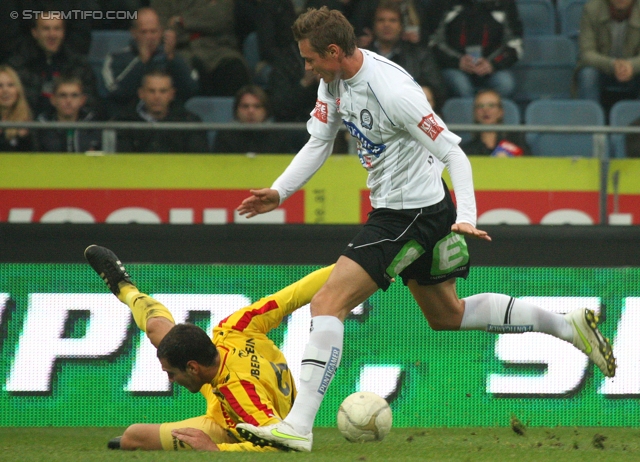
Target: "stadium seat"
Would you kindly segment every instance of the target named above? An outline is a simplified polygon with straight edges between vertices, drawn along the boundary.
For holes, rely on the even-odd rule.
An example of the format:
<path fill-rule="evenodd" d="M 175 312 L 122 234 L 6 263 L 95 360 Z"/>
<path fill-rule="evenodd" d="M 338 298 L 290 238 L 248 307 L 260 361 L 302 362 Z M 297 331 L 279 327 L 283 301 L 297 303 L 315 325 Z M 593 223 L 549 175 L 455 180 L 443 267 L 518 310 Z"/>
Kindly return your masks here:
<path fill-rule="evenodd" d="M 556 30 L 556 12 L 554 4 L 549 0 L 516 0 L 516 5 L 518 9 L 519 15 L 523 25 L 523 36 L 526 37 L 546 35 L 554 35 Z"/>
<path fill-rule="evenodd" d="M 618 102 L 612 106 L 609 116 L 611 126 L 624 127 L 628 126 L 637 119 L 640 118 L 640 100 L 624 100 Z M 622 134 L 611 134 L 611 138 L 610 153 L 612 157 L 621 158 L 626 157 L 626 135 Z"/>
<path fill-rule="evenodd" d="M 583 8 L 587 0 L 567 0 L 558 3 L 557 10 L 560 26 L 560 34 L 572 40 L 577 43 L 579 32 Z"/>
<path fill-rule="evenodd" d="M 590 100 L 583 100 L 571 99 L 565 100 L 559 99 L 553 100 L 549 99 L 535 101 L 529 104 L 525 111 L 525 125 L 603 126 L 605 122 L 605 114 L 600 104 Z M 592 157 L 594 145 L 592 134 L 570 133 L 527 133 L 526 140 L 531 148 L 533 155 L 542 156 L 573 156 Z"/>
<path fill-rule="evenodd" d="M 108 53 L 121 49 L 127 46 L 132 38 L 130 32 L 126 30 L 93 30 L 91 34 L 91 43 L 88 58 L 89 62 L 102 62 Z"/>
<path fill-rule="evenodd" d="M 185 108 L 189 111 L 199 116 L 203 122 L 222 123 L 226 123 L 233 122 L 234 118 L 233 112 L 234 102 L 234 97 L 218 97 L 196 96 L 189 99 L 185 104 Z M 208 133 L 209 148 L 213 148 L 215 139 L 216 132 L 211 129 Z"/>
<path fill-rule="evenodd" d="M 563 36 L 558 35 L 554 36 L 525 37 L 523 41 L 523 58 L 511 68 L 516 82 L 516 89 L 512 99 L 519 103 L 527 103 L 535 100 L 547 98 L 571 98 L 571 92 L 574 72 L 577 60 L 576 46 L 572 40 Z"/>
<path fill-rule="evenodd" d="M 463 98 L 456 97 L 447 99 L 442 108 L 442 116 L 444 121 L 448 124 L 474 124 L 473 115 L 474 111 L 473 106 L 474 102 L 474 98 Z M 504 123 L 510 125 L 517 125 L 521 123 L 520 109 L 512 100 L 502 98 L 504 113 Z M 456 134 L 461 137 L 463 143 L 469 141 L 472 137 L 472 133 L 456 131 Z"/>

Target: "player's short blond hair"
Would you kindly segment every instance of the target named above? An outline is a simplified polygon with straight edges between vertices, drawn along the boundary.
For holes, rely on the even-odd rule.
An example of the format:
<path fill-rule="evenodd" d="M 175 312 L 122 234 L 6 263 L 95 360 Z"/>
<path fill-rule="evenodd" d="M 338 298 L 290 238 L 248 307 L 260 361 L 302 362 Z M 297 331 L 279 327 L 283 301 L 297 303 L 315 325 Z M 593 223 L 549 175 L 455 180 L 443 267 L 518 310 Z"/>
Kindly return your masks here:
<path fill-rule="evenodd" d="M 356 50 L 356 39 L 353 27 L 340 11 L 336 10 L 329 10 L 325 5 L 319 9 L 310 8 L 304 13 L 299 16 L 292 26 L 292 30 L 296 41 L 308 39 L 309 43 L 313 50 L 321 56 L 325 56 L 329 45 L 335 44 L 341 48 L 347 56 L 351 56 Z"/>

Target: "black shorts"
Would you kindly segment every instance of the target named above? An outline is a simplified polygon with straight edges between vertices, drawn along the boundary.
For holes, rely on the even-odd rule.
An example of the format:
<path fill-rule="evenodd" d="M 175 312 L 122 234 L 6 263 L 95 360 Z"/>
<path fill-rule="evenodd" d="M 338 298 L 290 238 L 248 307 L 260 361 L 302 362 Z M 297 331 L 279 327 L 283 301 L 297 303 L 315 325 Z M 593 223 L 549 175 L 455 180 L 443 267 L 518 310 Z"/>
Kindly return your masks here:
<path fill-rule="evenodd" d="M 389 286 L 392 278 L 401 275 L 405 286 L 410 279 L 414 279 L 421 285 L 433 285 L 452 278 L 467 277 L 469 272 L 469 254 L 464 236 L 452 232 L 451 227 L 456 221 L 456 210 L 448 190 L 445 185 L 445 198 L 439 203 L 419 209 L 397 210 L 384 208 L 376 209 L 369 213 L 368 219 L 363 228 L 341 254 L 356 262 L 365 269 L 381 289 L 386 290 Z"/>

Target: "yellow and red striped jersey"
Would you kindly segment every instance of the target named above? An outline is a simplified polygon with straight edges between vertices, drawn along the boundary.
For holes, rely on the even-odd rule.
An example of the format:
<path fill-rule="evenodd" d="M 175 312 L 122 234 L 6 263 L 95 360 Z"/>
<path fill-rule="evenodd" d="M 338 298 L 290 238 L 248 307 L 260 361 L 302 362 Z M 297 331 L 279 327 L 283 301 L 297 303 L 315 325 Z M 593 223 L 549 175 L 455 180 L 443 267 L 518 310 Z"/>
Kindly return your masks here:
<path fill-rule="evenodd" d="M 289 413 L 296 395 L 295 384 L 283 354 L 267 336 L 267 332 L 278 326 L 285 316 L 310 302 L 312 297 L 326 281 L 334 266 L 330 266 L 314 272 L 276 293 L 237 311 L 222 321 L 213 329 L 213 341 L 221 355 L 221 364 L 217 375 L 210 384 L 204 385 L 200 391 L 207 400 L 207 415 L 242 441 L 235 429 L 237 423 L 245 422 L 258 426 L 273 424 L 282 419 Z M 240 451 L 272 450 L 272 448 L 259 448 L 247 442 L 236 444 L 219 444 L 219 450 Z"/>

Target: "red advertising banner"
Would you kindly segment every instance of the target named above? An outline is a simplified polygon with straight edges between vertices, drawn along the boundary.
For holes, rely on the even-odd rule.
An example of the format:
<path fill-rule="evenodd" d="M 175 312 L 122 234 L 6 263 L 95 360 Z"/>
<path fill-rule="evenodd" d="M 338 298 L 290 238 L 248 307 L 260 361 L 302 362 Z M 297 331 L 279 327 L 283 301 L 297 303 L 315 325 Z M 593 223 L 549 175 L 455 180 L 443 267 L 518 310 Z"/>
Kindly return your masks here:
<path fill-rule="evenodd" d="M 591 225 L 599 223 L 599 192 L 547 191 L 476 191 L 476 200 L 478 221 L 478 225 L 511 224 L 535 224 L 558 225 L 564 224 Z M 616 201 L 611 195 L 608 203 L 609 219 L 612 224 L 633 225 L 640 224 L 640 201 L 638 195 L 620 195 Z M 368 190 L 361 190 L 361 222 L 366 221 L 367 215 L 371 210 Z"/>
<path fill-rule="evenodd" d="M 270 213 L 249 220 L 236 214 L 235 209 L 249 194 L 247 190 L 211 189 L 196 190 L 106 189 L 93 190 L 67 189 L 17 189 L 15 190 L 0 190 L 0 221 L 19 223 L 43 222 L 48 223 L 138 223 L 157 224 L 161 223 L 184 224 L 267 223 L 304 223 L 304 191 L 299 191 L 286 201 L 281 207 Z"/>

